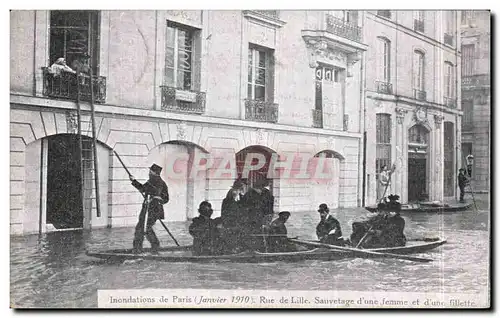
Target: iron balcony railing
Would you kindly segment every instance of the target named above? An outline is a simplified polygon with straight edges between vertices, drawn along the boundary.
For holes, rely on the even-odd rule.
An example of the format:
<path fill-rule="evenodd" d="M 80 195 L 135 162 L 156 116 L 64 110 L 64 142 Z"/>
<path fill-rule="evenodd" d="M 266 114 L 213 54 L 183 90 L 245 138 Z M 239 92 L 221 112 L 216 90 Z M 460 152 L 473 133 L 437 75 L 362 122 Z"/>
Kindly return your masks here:
<path fill-rule="evenodd" d="M 320 109 L 313 109 L 312 111 L 313 123 L 313 127 L 316 128 L 323 128 L 323 111 Z"/>
<path fill-rule="evenodd" d="M 453 35 L 448 33 L 444 33 L 444 43 L 448 45 L 453 46 L 454 39 Z"/>
<path fill-rule="evenodd" d="M 376 81 L 376 86 L 377 92 L 385 94 L 392 94 L 393 92 L 393 88 L 392 83 L 390 83 L 382 81 Z"/>
<path fill-rule="evenodd" d="M 472 88 L 485 87 L 489 87 L 490 85 L 490 78 L 488 74 L 476 74 L 478 75 L 464 76 L 463 76 L 461 80 L 462 84 L 462 88 Z"/>
<path fill-rule="evenodd" d="M 444 103 L 447 107 L 452 108 L 456 108 L 457 106 L 457 102 L 455 98 L 453 98 L 445 96 L 444 99 Z"/>
<path fill-rule="evenodd" d="M 246 112 L 245 117 L 248 120 L 263 122 L 276 123 L 278 120 L 278 104 L 270 102 L 259 100 L 253 100 L 245 99 L 245 108 Z"/>
<path fill-rule="evenodd" d="M 354 23 L 347 22 L 330 14 L 326 14 L 326 30 L 334 34 L 354 41 L 361 42 L 361 37 L 362 29 Z"/>
<path fill-rule="evenodd" d="M 414 22 L 414 30 L 418 32 L 422 32 L 423 33 L 425 29 L 424 25 L 425 25 L 423 20 L 419 20 L 415 19 Z"/>
<path fill-rule="evenodd" d="M 276 19 L 280 18 L 279 17 L 279 15 L 278 10 L 251 10 L 253 11 L 260 14 Z"/>
<path fill-rule="evenodd" d="M 161 109 L 167 111 L 174 111 L 188 113 L 201 114 L 205 112 L 206 93 L 202 92 L 178 89 L 174 87 L 168 86 L 161 86 Z"/>
<path fill-rule="evenodd" d="M 385 18 L 390 19 L 391 17 L 391 11 L 389 10 L 377 10 L 377 15 Z"/>
<path fill-rule="evenodd" d="M 43 95 L 52 98 L 77 100 L 78 86 L 79 84 L 80 96 L 80 100 L 90 102 L 91 100 L 91 79 L 89 75 L 81 73 L 77 78 L 77 74 L 62 71 L 61 73 L 57 75 L 51 72 L 49 67 L 42 67 L 43 77 Z M 106 77 L 100 76 L 92 76 L 92 84 L 95 103 L 105 103 L 106 97 Z"/>
<path fill-rule="evenodd" d="M 421 100 L 425 101 L 426 99 L 426 91 L 421 90 L 417 89 L 413 89 L 414 97 L 415 99 L 420 100 Z"/>

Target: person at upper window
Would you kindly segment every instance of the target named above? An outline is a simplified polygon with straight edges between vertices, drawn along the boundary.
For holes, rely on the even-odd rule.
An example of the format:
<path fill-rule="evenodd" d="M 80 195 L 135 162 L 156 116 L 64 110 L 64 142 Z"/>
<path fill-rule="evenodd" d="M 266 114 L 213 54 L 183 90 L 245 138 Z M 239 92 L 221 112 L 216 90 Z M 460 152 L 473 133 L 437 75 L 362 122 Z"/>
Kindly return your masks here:
<path fill-rule="evenodd" d="M 49 70 L 54 76 L 60 76 L 62 72 L 66 72 L 76 74 L 76 71 L 75 71 L 66 64 L 66 60 L 62 57 L 60 58 L 58 58 L 51 66 Z"/>

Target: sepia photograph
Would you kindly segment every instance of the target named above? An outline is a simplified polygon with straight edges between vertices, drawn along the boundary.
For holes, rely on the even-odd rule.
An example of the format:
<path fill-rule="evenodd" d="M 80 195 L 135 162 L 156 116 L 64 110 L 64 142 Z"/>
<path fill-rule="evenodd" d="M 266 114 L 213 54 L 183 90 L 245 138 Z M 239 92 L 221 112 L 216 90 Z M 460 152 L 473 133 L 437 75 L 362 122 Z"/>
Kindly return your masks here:
<path fill-rule="evenodd" d="M 491 116 L 491 10 L 384 10 L 322 9 L 161 10 L 81 9 L 9 10 L 10 151 L 9 235 L 10 309 L 48 308 L 315 308 L 486 309 L 491 307 Z"/>

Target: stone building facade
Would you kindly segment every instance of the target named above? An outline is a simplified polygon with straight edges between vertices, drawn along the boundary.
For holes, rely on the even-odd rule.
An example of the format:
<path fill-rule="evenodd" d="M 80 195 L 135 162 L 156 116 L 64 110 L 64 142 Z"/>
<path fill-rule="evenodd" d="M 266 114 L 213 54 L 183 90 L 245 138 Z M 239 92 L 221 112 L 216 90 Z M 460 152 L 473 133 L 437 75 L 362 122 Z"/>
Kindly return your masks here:
<path fill-rule="evenodd" d="M 395 163 L 395 169 L 388 192 L 400 195 L 402 202 L 431 201 L 455 198 L 457 194 L 457 170 L 461 165 L 460 156 L 461 128 L 460 49 L 459 15 L 454 11 L 401 11 L 380 10 L 366 12 L 363 32 L 368 48 L 365 59 L 366 93 L 365 108 L 366 152 L 366 204 L 375 204 L 383 191 L 377 177 L 385 164 L 389 169 Z"/>
<path fill-rule="evenodd" d="M 474 191 L 483 192 L 489 192 L 491 180 L 490 175 L 491 120 L 490 51 L 490 20 L 491 22 L 490 11 L 462 11 L 460 20 L 462 41 L 461 45 L 462 63 L 462 108 L 464 113 L 462 124 L 462 158 L 467 162 L 464 166 L 469 170 L 472 181 L 472 187 Z"/>
<path fill-rule="evenodd" d="M 239 165 L 247 153 L 260 153 L 267 161 L 252 178 L 269 178 L 276 211 L 306 212 L 315 213 L 318 204 L 324 202 L 333 208 L 360 206 L 362 190 L 361 155 L 364 122 L 363 59 L 367 46 L 363 39 L 364 16 L 361 12 L 282 11 L 11 11 L 11 40 L 10 89 L 10 222 L 12 234 L 42 233 L 56 229 L 134 226 L 142 203 L 142 196 L 132 187 L 115 151 L 139 181 L 146 180 L 149 166 L 154 162 L 164 167 L 162 174 L 169 186 L 171 200 L 166 206 L 166 220 L 184 221 L 195 216 L 198 204 L 209 199 L 218 215 L 222 200 L 240 171 L 238 167 L 230 167 L 226 174 L 214 173 L 211 163 L 221 163 L 231 156 Z M 91 136 L 89 100 L 93 94 L 95 101 L 99 195 L 99 216 L 93 199 L 89 205 L 81 204 L 82 191 L 77 141 L 76 95 L 81 98 L 83 136 Z M 319 179 L 310 175 L 299 178 L 268 174 L 269 159 L 278 156 L 280 164 L 296 172 L 324 160 L 331 177 Z M 50 67 L 59 57 L 64 57 L 69 65 L 87 73 L 78 77 L 71 73 L 53 74 Z M 191 178 L 193 164 L 196 160 L 208 165 Z M 437 104 L 446 111 L 447 120 L 455 122 L 456 111 Z M 412 106 L 401 105 L 407 112 L 405 126 L 411 121 Z M 430 110 L 427 117 L 434 132 L 434 118 Z M 437 44 L 442 52 L 454 57 L 450 50 Z M 383 104 L 391 102 L 395 95 L 384 96 Z M 84 175 L 92 174 L 89 166 L 84 166 Z M 183 158 L 174 168 L 172 158 Z"/>

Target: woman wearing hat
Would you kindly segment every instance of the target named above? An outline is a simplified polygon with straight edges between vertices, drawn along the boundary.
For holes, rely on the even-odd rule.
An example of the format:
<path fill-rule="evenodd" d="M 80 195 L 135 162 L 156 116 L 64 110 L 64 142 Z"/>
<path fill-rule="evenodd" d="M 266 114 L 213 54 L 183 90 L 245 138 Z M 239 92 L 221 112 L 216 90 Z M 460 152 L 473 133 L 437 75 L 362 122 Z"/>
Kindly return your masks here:
<path fill-rule="evenodd" d="M 166 184 L 162 179 L 160 175 L 162 168 L 154 163 L 150 168 L 149 173 L 149 178 L 147 182 L 143 184 L 139 183 L 131 174 L 129 177 L 132 182 L 132 185 L 139 190 L 144 197 L 143 205 L 139 216 L 139 220 L 135 230 L 133 245 L 134 252 L 141 253 L 142 251 L 144 236 L 145 235 L 151 245 L 151 251 L 156 254 L 160 244 L 160 243 L 153 229 L 153 226 L 158 219 L 164 219 L 164 212 L 163 205 L 169 201 L 169 197 L 168 188 Z M 144 224 L 146 221 L 146 229 L 144 232 Z"/>
<path fill-rule="evenodd" d="M 222 224 L 224 231 L 225 250 L 229 252 L 237 252 L 244 246 L 244 235 L 246 232 L 248 220 L 247 219 L 247 212 L 243 203 L 244 189 L 245 184 L 242 180 L 238 179 L 233 184 L 223 201 L 221 207 L 221 214 Z"/>

